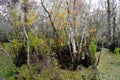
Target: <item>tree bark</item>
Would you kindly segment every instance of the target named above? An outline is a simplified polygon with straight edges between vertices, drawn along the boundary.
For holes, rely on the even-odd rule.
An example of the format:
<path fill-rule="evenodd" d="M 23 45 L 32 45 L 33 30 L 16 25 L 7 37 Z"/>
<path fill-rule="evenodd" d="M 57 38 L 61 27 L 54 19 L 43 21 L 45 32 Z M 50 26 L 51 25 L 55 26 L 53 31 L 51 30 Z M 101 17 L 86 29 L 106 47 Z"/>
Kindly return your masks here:
<path fill-rule="evenodd" d="M 107 0 L 107 23 L 108 31 L 107 35 L 108 39 L 108 42 L 111 43 L 111 20 L 110 22 L 111 15 L 110 2 L 110 0 Z"/>

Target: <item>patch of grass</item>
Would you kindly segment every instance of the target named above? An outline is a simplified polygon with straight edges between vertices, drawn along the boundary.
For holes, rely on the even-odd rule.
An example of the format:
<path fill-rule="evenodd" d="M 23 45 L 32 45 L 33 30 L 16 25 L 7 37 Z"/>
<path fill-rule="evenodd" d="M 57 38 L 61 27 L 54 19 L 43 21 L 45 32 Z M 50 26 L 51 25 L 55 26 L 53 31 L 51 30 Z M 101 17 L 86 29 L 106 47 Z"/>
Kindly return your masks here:
<path fill-rule="evenodd" d="M 4 78 L 8 80 L 14 80 L 14 74 L 17 72 L 13 69 L 15 68 L 8 67 L 7 69 L 6 67 L 4 71 L 3 69 L 0 73 L 0 77 Z"/>
<path fill-rule="evenodd" d="M 10 64 L 10 60 L 7 54 L 9 47 L 10 49 L 10 45 L 11 44 L 7 43 L 2 44 L 5 46 L 0 46 L 1 49 L 2 47 L 3 51 L 0 51 L 0 76 L 1 78 L 5 78 L 7 80 L 14 80 L 14 77 L 13 76 L 15 73 L 16 72 L 14 66 L 13 66 L 11 62 Z M 8 54 L 9 54 L 9 53 L 8 52 Z M 10 54 L 10 56 L 11 56 L 11 55 Z"/>
<path fill-rule="evenodd" d="M 115 48 L 114 53 L 119 54 L 120 54 L 120 48 Z"/>
<path fill-rule="evenodd" d="M 5 50 L 9 50 L 10 46 L 11 48 L 11 43 L 3 43 L 4 47 Z"/>
<path fill-rule="evenodd" d="M 106 49 L 102 49 L 101 60 L 100 58 L 100 63 L 97 68 L 98 68 L 100 75 L 100 80 L 120 80 L 119 77 L 119 76 L 120 70 L 119 72 L 120 68 L 120 65 L 118 65 L 119 61 L 118 60 L 118 56 L 108 51 L 110 50 Z"/>

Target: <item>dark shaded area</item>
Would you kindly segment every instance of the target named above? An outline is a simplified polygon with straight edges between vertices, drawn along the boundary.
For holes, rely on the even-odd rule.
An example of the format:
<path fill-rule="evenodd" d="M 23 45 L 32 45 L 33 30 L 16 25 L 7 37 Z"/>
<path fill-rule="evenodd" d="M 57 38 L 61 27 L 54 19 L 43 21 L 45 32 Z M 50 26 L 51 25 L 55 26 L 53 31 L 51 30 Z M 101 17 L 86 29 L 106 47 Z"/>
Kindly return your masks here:
<path fill-rule="evenodd" d="M 16 66 L 17 67 L 21 67 L 22 65 L 27 63 L 27 55 L 26 48 L 23 46 L 18 49 L 18 53 L 15 53 L 16 55 L 14 59 L 14 63 Z"/>
<path fill-rule="evenodd" d="M 78 65 L 79 65 L 83 64 L 86 68 L 87 67 L 94 65 L 94 64 L 96 60 L 95 56 L 93 54 L 92 55 L 88 49 L 86 53 L 88 54 L 86 54 L 83 56 L 84 55 L 79 55 L 77 52 L 76 55 L 72 56 L 74 57 L 72 61 L 72 59 L 70 51 L 68 44 L 67 46 L 60 47 L 60 49 L 59 49 L 61 54 L 61 58 L 59 60 L 57 57 L 58 63 L 62 66 L 59 66 L 63 69 L 71 69 L 69 70 L 73 69 L 71 70 L 76 70 Z M 85 58 L 82 58 L 83 57 Z"/>
<path fill-rule="evenodd" d="M 113 52 L 114 52 L 115 48 L 119 48 L 119 44 L 120 46 L 119 41 L 115 40 L 112 42 L 111 43 L 109 46 L 110 51 Z"/>
<path fill-rule="evenodd" d="M 72 58 L 71 58 L 69 46 L 68 45 L 66 46 L 60 47 L 59 52 L 60 50 L 61 58 L 60 59 L 56 58 L 58 59 L 58 63 L 60 64 L 62 69 L 69 69 L 72 63 Z"/>
<path fill-rule="evenodd" d="M 103 48 L 107 48 L 112 52 L 114 52 L 115 48 L 120 48 L 120 44 L 118 39 L 116 39 L 118 38 L 114 39 L 111 43 L 105 42 L 104 41 Z M 97 50 L 95 51 L 101 51 L 102 46 L 102 42 L 97 42 Z"/>
<path fill-rule="evenodd" d="M 17 66 L 15 67 L 20 67 L 24 64 L 27 64 L 27 54 L 26 47 L 25 46 L 21 46 L 18 50 L 18 51 L 17 55 L 15 52 L 16 55 L 14 59 L 14 64 Z M 30 54 L 30 63 L 33 64 L 31 63 L 36 63 L 40 60 L 43 59 L 43 56 L 39 54 L 36 54 L 36 52 L 33 47 L 32 50 Z"/>
<path fill-rule="evenodd" d="M 96 52 L 97 50 L 97 52 L 101 51 L 102 45 L 97 44 Z"/>
<path fill-rule="evenodd" d="M 1 39 L 0 38 L 0 43 L 9 43 L 9 40 L 7 39 L 3 39 L 5 40 Z"/>

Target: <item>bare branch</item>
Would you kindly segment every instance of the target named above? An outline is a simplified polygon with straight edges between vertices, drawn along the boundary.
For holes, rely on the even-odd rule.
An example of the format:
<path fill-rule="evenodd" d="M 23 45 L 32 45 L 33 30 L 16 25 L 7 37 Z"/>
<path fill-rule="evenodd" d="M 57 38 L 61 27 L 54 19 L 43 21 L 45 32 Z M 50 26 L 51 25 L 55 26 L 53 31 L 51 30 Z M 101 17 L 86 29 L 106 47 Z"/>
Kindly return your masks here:
<path fill-rule="evenodd" d="M 54 24 L 52 20 L 51 14 L 49 12 L 46 8 L 43 2 L 43 0 L 41 0 L 41 3 L 43 8 L 48 15 L 48 16 L 50 20 L 50 22 L 55 33 L 58 31 L 56 30 Z"/>

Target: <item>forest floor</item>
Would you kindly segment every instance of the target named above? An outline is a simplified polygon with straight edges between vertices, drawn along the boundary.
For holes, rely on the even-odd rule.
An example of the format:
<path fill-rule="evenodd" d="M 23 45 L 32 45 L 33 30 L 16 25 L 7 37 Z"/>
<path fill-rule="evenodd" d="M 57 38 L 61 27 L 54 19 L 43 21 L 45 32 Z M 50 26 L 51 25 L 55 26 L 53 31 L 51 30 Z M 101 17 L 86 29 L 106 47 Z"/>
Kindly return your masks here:
<path fill-rule="evenodd" d="M 43 70 L 40 74 L 36 76 L 36 80 L 91 80 L 91 78 L 95 75 L 93 75 L 95 71 L 91 67 L 87 68 L 86 68 L 81 65 L 79 66 L 78 67 L 77 71 L 73 71 L 61 69 L 57 67 L 47 69 Z M 99 64 L 97 67 L 98 73 L 98 80 L 120 80 L 120 59 L 119 61 L 120 57 L 119 56 L 108 51 L 110 50 L 106 49 L 103 48 L 102 50 L 100 63 Z M 15 72 L 13 68 L 12 70 L 12 64 L 11 66 L 9 58 L 6 52 L 5 54 L 3 51 L 0 51 L 0 79 L 1 80 L 1 78 L 5 78 L 5 80 L 14 80 L 12 76 L 14 73 Z M 98 51 L 97 56 L 99 53 Z M 25 67 L 21 68 L 22 69 Z"/>
<path fill-rule="evenodd" d="M 110 53 L 108 49 L 102 49 L 101 59 L 99 64 L 97 68 L 98 68 L 99 74 L 99 76 L 100 80 L 120 80 L 120 56 L 117 55 L 111 52 Z"/>

